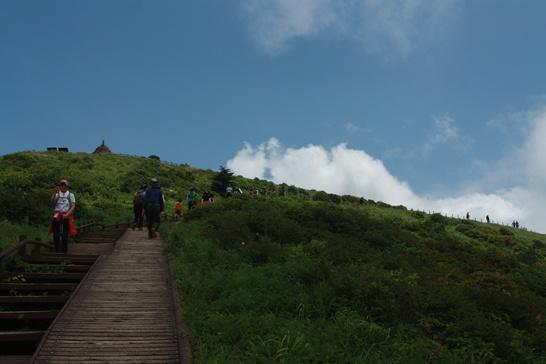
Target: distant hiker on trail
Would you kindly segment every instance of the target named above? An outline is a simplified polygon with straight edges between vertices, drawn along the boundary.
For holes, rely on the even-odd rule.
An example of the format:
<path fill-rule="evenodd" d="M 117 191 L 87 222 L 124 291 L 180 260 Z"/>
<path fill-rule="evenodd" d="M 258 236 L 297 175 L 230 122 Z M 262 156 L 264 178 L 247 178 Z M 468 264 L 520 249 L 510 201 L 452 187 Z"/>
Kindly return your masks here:
<path fill-rule="evenodd" d="M 208 204 L 213 202 L 214 195 L 213 197 L 213 195 L 210 191 L 206 190 L 202 195 L 201 204 L 204 205 L 208 205 Z"/>
<path fill-rule="evenodd" d="M 198 194 L 196 192 L 194 187 L 191 187 L 187 194 L 186 199 L 188 207 L 188 211 L 192 209 L 197 205 L 199 198 Z"/>
<path fill-rule="evenodd" d="M 182 205 L 180 199 L 176 201 L 175 208 L 175 214 L 174 216 L 177 220 L 182 218 Z"/>
<path fill-rule="evenodd" d="M 516 219 L 515 224 L 515 228 L 518 229 L 519 229 L 519 223 Z"/>
<path fill-rule="evenodd" d="M 133 231 L 137 226 L 140 231 L 143 227 L 144 211 L 144 197 L 146 190 L 146 186 L 144 183 L 140 188 L 134 195 L 133 200 L 133 206 L 134 218 L 132 226 Z"/>
<path fill-rule="evenodd" d="M 229 184 L 226 188 L 225 193 L 225 197 L 231 197 L 233 194 L 233 187 L 230 185 Z"/>
<path fill-rule="evenodd" d="M 159 181 L 155 178 L 150 179 L 150 187 L 145 193 L 144 199 L 144 203 L 146 214 L 148 233 L 148 238 L 157 238 L 157 230 L 160 224 L 161 213 L 164 209 L 164 197 L 161 191 Z"/>
<path fill-rule="evenodd" d="M 68 236 L 72 237 L 75 236 L 76 232 L 73 216 L 76 202 L 75 195 L 69 191 L 69 184 L 67 180 L 62 180 L 55 186 L 55 191 L 51 197 L 51 201 L 54 207 L 52 222 L 48 230 L 48 234 L 53 234 L 55 250 L 58 253 L 66 253 L 68 246 Z"/>
<path fill-rule="evenodd" d="M 466 219 L 469 220 L 470 218 L 469 212 L 467 212 L 466 215 Z"/>
<path fill-rule="evenodd" d="M 486 219 L 487 223 L 490 223 L 490 219 L 488 215 L 486 215 Z"/>

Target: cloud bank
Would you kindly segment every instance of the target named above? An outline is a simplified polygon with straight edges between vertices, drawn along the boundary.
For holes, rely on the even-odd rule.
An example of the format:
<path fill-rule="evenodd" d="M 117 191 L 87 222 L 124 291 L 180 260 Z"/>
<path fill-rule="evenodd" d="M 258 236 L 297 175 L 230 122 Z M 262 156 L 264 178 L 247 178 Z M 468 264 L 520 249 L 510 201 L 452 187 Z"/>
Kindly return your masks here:
<path fill-rule="evenodd" d="M 406 57 L 418 42 L 435 37 L 447 29 L 456 16 L 456 5 L 461 1 L 451 0 L 298 0 L 243 0 L 243 8 L 249 23 L 249 27 L 255 41 L 266 53 L 275 54 L 286 50 L 290 41 L 300 38 L 309 38 L 325 32 L 334 33 L 362 43 L 369 52 L 393 52 Z"/>
<path fill-rule="evenodd" d="M 352 149 L 343 143 L 329 149 L 313 144 L 296 148 L 284 148 L 275 137 L 255 148 L 247 143 L 226 165 L 235 172 L 246 177 L 268 179 L 276 183 L 286 183 L 309 189 L 323 190 L 332 193 L 353 195 L 397 205 L 401 204 L 410 208 L 438 212 L 449 215 L 462 216 L 469 212 L 472 217 L 483 219 L 488 214 L 493 220 L 508 223 L 517 220 L 535 231 L 546 232 L 546 146 L 546 105 L 502 116 L 513 127 L 513 120 L 517 120 L 518 133 L 524 136 L 519 146 L 507 151 L 507 155 L 489 164 L 484 174 L 463 191 L 456 192 L 444 197 L 421 196 L 415 193 L 408 184 L 392 175 L 381 161 L 371 156 L 363 150 Z M 432 145 L 465 140 L 449 115 L 435 119 L 435 128 L 427 142 Z"/>
<path fill-rule="evenodd" d="M 251 178 L 269 179 L 276 183 L 286 183 L 309 189 L 323 190 L 332 193 L 359 196 L 396 205 L 402 205 L 412 208 L 463 216 L 469 211 L 472 217 L 483 218 L 488 214 L 498 221 L 510 222 L 515 219 L 521 220 L 525 218 L 524 210 L 502 194 L 473 192 L 437 199 L 417 195 L 408 184 L 394 177 L 387 169 L 381 160 L 374 158 L 362 150 L 351 149 L 345 144 L 340 144 L 328 150 L 322 146 L 310 145 L 299 148 L 283 148 L 277 139 L 272 138 L 268 141 L 254 148 L 248 143 L 227 163 L 227 167 L 238 174 Z"/>

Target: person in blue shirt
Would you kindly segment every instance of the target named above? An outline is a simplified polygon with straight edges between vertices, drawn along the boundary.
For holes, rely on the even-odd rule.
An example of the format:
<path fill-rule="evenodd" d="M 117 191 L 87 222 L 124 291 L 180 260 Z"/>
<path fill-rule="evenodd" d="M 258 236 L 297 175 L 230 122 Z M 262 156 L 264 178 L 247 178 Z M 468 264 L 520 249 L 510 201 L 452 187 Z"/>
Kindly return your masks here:
<path fill-rule="evenodd" d="M 150 188 L 145 192 L 144 199 L 144 203 L 146 214 L 148 233 L 148 238 L 157 238 L 157 230 L 159 227 L 161 214 L 164 210 L 164 197 L 160 188 L 160 182 L 155 178 L 150 179 Z"/>

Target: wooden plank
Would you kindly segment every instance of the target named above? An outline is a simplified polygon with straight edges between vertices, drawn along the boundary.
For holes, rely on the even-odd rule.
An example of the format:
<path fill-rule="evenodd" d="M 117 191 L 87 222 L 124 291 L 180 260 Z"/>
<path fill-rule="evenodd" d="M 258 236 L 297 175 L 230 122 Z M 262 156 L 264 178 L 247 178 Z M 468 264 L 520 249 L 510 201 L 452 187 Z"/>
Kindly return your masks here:
<path fill-rule="evenodd" d="M 34 255 L 30 255 L 22 258 L 23 261 L 33 264 L 74 264 L 81 265 L 79 264 L 85 265 L 83 264 L 89 265 L 93 264 L 96 258 L 67 258 L 63 256 Z"/>
<path fill-rule="evenodd" d="M 90 265 L 76 265 L 68 264 L 64 265 L 56 264 L 41 264 L 43 265 L 39 265 L 45 270 L 49 270 L 55 272 L 81 272 L 83 273 L 88 271 L 90 267 Z"/>
<path fill-rule="evenodd" d="M 50 295 L 46 296 L 0 296 L 0 304 L 8 304 L 6 305 L 15 304 L 34 304 L 57 303 L 64 303 L 68 298 L 68 296 L 57 296 Z"/>
<path fill-rule="evenodd" d="M 0 274 L 0 279 L 7 280 L 15 280 L 19 281 L 23 280 L 28 282 L 33 281 L 80 281 L 86 274 L 77 272 L 73 273 L 43 273 L 39 272 L 35 273 L 25 272 L 4 272 Z"/>
<path fill-rule="evenodd" d="M 44 335 L 45 331 L 7 331 L 3 332 L 0 332 L 0 342 L 26 342 L 30 341 L 33 342 L 41 340 L 42 336 Z"/>
<path fill-rule="evenodd" d="M 73 290 L 78 285 L 75 283 L 4 283 L 0 282 L 0 290 L 8 290 L 31 291 L 40 291 L 63 290 Z"/>
<path fill-rule="evenodd" d="M 95 254 L 69 254 L 65 253 L 45 252 L 40 252 L 39 256 L 50 257 L 58 257 L 68 259 L 88 259 L 95 260 L 97 259 L 99 255 Z"/>
<path fill-rule="evenodd" d="M 0 363 L 5 364 L 30 364 L 32 359 L 32 356 L 26 355 L 0 355 Z"/>
<path fill-rule="evenodd" d="M 50 319 L 55 318 L 59 311 L 60 310 L 43 310 L 41 311 L 0 311 L 0 320 L 11 320 L 15 319 L 19 320 L 26 319 Z"/>

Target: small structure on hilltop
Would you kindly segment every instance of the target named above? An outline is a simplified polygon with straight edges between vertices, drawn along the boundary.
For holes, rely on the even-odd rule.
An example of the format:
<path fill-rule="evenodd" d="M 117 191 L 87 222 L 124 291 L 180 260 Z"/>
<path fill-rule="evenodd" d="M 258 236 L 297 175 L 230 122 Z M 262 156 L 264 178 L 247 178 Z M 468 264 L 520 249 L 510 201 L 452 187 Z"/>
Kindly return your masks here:
<path fill-rule="evenodd" d="M 69 152 L 69 148 L 67 147 L 47 147 L 46 151 L 47 150 L 49 152 Z"/>
<path fill-rule="evenodd" d="M 112 153 L 110 149 L 105 144 L 104 140 L 103 140 L 101 145 L 97 147 L 93 153 L 94 154 L 101 154 Z"/>

